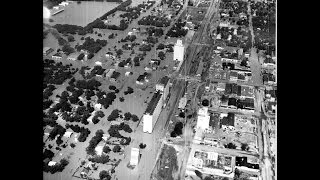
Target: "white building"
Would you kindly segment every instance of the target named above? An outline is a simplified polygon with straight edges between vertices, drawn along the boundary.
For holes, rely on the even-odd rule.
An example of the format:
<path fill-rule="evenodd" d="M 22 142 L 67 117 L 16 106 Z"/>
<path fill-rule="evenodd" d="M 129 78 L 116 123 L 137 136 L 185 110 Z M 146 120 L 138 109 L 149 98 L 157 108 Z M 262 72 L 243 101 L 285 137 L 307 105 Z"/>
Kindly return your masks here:
<path fill-rule="evenodd" d="M 169 93 L 170 83 L 169 84 L 170 78 L 167 76 L 163 76 L 165 77 L 162 77 L 156 85 L 156 91 L 159 91 L 163 93 L 163 100 L 167 100 L 166 99 Z"/>
<path fill-rule="evenodd" d="M 182 97 L 179 101 L 178 109 L 184 109 L 187 103 L 187 98 L 186 97 Z"/>
<path fill-rule="evenodd" d="M 52 55 L 52 59 L 57 60 L 61 60 L 62 59 L 62 55 L 59 53 L 55 53 L 57 54 Z"/>
<path fill-rule="evenodd" d="M 197 121 L 196 128 L 199 129 L 204 130 L 209 128 L 210 115 L 209 117 L 209 115 L 205 116 L 200 116 L 199 114 Z"/>
<path fill-rule="evenodd" d="M 96 61 L 95 64 L 101 66 L 102 66 L 102 63 L 100 61 Z"/>
<path fill-rule="evenodd" d="M 130 165 L 135 166 L 137 166 L 139 162 L 140 152 L 138 148 L 131 148 L 131 154 Z"/>
<path fill-rule="evenodd" d="M 143 116 L 143 120 L 142 118 L 143 124 L 143 132 L 153 133 L 152 132 L 154 127 L 160 114 L 163 104 L 162 92 L 161 94 L 160 91 L 157 91 L 153 96 L 147 107 L 147 108 Z"/>
<path fill-rule="evenodd" d="M 71 60 L 74 61 L 77 59 L 78 55 L 74 53 L 75 54 L 70 54 L 72 55 L 68 56 L 67 60 Z"/>
<path fill-rule="evenodd" d="M 53 166 L 57 164 L 58 163 L 54 161 L 50 161 L 48 164 L 48 166 Z"/>
<path fill-rule="evenodd" d="M 182 45 L 182 40 L 178 39 L 177 42 L 174 47 L 174 55 L 173 60 L 183 61 L 184 59 L 184 53 L 185 49 L 183 43 Z"/>

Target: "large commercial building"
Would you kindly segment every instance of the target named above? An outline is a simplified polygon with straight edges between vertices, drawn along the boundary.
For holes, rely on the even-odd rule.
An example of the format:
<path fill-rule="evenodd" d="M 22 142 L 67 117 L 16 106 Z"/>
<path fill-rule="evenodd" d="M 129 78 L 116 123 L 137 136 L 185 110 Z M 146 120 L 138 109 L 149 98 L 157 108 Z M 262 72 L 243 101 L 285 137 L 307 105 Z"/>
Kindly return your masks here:
<path fill-rule="evenodd" d="M 182 40 L 179 40 L 178 38 L 177 42 L 174 47 L 174 55 L 173 60 L 182 61 L 183 61 L 184 57 L 184 53 L 185 49 L 183 43 L 182 45 Z"/>
<path fill-rule="evenodd" d="M 165 100 L 167 97 L 169 93 L 170 82 L 169 84 L 170 78 L 167 76 L 163 76 L 165 77 L 162 77 L 156 85 L 156 91 L 159 91 L 163 93 L 163 99 Z"/>
<path fill-rule="evenodd" d="M 163 104 L 164 100 L 162 97 L 163 94 L 159 91 L 157 91 L 153 96 L 147 107 L 147 108 L 143 116 L 143 132 L 153 133 L 152 132 L 154 127 L 160 114 Z"/>

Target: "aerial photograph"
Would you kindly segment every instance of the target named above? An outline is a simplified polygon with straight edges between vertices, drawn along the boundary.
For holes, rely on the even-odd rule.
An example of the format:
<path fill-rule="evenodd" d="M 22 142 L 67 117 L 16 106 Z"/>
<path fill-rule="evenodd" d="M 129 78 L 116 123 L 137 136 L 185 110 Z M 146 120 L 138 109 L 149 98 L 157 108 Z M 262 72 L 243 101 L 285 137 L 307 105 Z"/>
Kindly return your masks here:
<path fill-rule="evenodd" d="M 60 0 L 43 0 L 43 102 L 42 135 L 43 139 L 42 168 L 43 180 L 243 180 L 277 180 L 277 95 L 276 0 L 80 0 L 76 1 Z"/>

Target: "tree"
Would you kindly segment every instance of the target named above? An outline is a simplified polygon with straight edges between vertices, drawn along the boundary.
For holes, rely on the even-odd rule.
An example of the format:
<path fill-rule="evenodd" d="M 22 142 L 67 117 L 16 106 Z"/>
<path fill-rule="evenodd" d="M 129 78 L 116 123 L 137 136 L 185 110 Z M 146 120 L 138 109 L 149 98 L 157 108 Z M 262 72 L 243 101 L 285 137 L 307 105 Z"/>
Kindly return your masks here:
<path fill-rule="evenodd" d="M 161 43 L 157 46 L 158 47 L 155 49 L 160 49 L 161 50 L 165 48 L 165 45 Z"/>
<path fill-rule="evenodd" d="M 115 145 L 113 148 L 113 151 L 114 153 L 119 152 L 121 151 L 121 147 L 119 145 Z"/>
<path fill-rule="evenodd" d="M 74 142 L 73 144 L 72 142 L 70 145 L 71 148 L 74 148 L 75 146 Z"/>
<path fill-rule="evenodd" d="M 248 151 L 249 149 L 249 147 L 247 143 L 243 143 L 242 145 L 241 143 L 241 150 L 244 151 Z"/>
<path fill-rule="evenodd" d="M 68 39 L 69 42 L 74 42 L 75 40 L 73 36 L 69 35 L 67 39 Z"/>
<path fill-rule="evenodd" d="M 126 112 L 124 115 L 124 120 L 130 120 L 131 118 L 131 113 L 130 112 Z"/>
<path fill-rule="evenodd" d="M 116 120 L 119 116 L 119 111 L 120 110 L 116 109 L 112 111 L 110 115 L 109 115 L 107 119 L 108 121 L 112 121 Z"/>
<path fill-rule="evenodd" d="M 118 49 L 116 52 L 117 56 L 119 56 L 123 54 L 123 50 L 122 49 Z"/>
<path fill-rule="evenodd" d="M 124 100 L 124 97 L 119 97 L 120 102 L 124 102 L 125 98 Z"/>
<path fill-rule="evenodd" d="M 85 56 L 84 53 L 81 53 L 77 58 L 77 60 L 83 60 L 84 56 Z"/>
<path fill-rule="evenodd" d="M 133 122 L 135 122 L 139 121 L 139 119 L 137 115 L 132 114 L 131 117 Z"/>
<path fill-rule="evenodd" d="M 103 149 L 104 154 L 105 153 L 109 153 L 111 150 L 109 146 L 104 146 Z"/>
<path fill-rule="evenodd" d="M 100 180 L 110 180 L 111 178 L 111 177 L 106 170 L 102 170 L 99 174 L 99 176 Z"/>
<path fill-rule="evenodd" d="M 195 169 L 195 174 L 200 178 L 202 179 L 202 173 L 200 171 L 196 170 Z"/>

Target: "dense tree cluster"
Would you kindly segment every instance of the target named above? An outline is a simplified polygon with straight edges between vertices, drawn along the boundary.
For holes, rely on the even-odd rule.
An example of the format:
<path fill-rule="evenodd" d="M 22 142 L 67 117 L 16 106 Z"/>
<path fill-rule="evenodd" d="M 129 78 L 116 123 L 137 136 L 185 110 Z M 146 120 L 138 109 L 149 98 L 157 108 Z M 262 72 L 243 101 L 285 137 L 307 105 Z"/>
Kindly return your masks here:
<path fill-rule="evenodd" d="M 74 51 L 76 50 L 69 45 L 67 44 L 62 47 L 62 51 L 67 55 L 72 54 L 70 53 L 76 52 Z"/>
<path fill-rule="evenodd" d="M 99 118 L 102 118 L 106 115 L 102 112 L 104 111 L 97 111 L 92 119 L 93 124 L 97 124 L 100 120 Z"/>
<path fill-rule="evenodd" d="M 94 157 L 89 157 L 88 160 L 95 163 L 105 164 L 109 162 L 110 160 L 108 155 L 106 155 L 102 154 L 101 156 L 95 155 L 92 156 Z"/>
<path fill-rule="evenodd" d="M 169 26 L 171 21 L 165 17 L 161 17 L 152 15 L 149 15 L 144 17 L 138 21 L 138 25 L 150 25 L 158 27 L 167 27 Z"/>
<path fill-rule="evenodd" d="M 43 84 L 45 88 L 47 85 L 48 84 L 54 84 L 61 85 L 67 79 L 71 78 L 78 70 L 79 69 L 69 68 L 73 65 L 72 64 L 64 65 L 60 62 L 59 63 L 55 63 L 54 60 L 45 59 L 44 62 L 44 68 L 43 72 L 44 72 Z"/>
<path fill-rule="evenodd" d="M 183 37 L 187 34 L 188 30 L 187 29 L 183 29 L 184 25 L 185 27 L 186 22 L 182 22 L 180 18 L 172 27 L 167 33 L 166 36 L 173 37 Z"/>
<path fill-rule="evenodd" d="M 66 131 L 67 130 L 60 125 L 56 125 L 52 130 L 49 135 L 49 139 L 54 140 L 57 135 L 62 136 L 63 136 Z"/>
<path fill-rule="evenodd" d="M 57 163 L 53 166 L 48 166 L 48 164 L 44 163 L 43 167 L 43 171 L 46 172 L 51 172 L 49 173 L 53 174 L 57 172 L 62 172 L 64 169 L 69 163 L 69 161 L 65 159 L 61 159 L 59 163 Z"/>
<path fill-rule="evenodd" d="M 103 92 L 100 91 L 96 93 L 96 94 L 98 98 L 97 103 L 98 103 L 102 104 L 105 109 L 107 109 L 113 102 L 116 98 L 115 92 L 110 92 L 106 94 L 107 93 Z"/>
<path fill-rule="evenodd" d="M 177 122 L 175 125 L 174 129 L 171 133 L 171 137 L 176 137 L 181 135 L 182 134 L 183 124 L 182 122 Z"/>
<path fill-rule="evenodd" d="M 121 151 L 121 147 L 119 145 L 115 145 L 113 148 L 113 152 L 116 153 Z"/>
<path fill-rule="evenodd" d="M 108 117 L 107 120 L 110 121 L 115 121 L 118 117 L 119 119 L 120 113 L 121 112 L 117 109 L 114 109 Z"/>
<path fill-rule="evenodd" d="M 158 57 L 162 60 L 166 59 L 164 58 L 166 57 L 164 52 L 162 51 L 161 50 L 158 54 Z"/>
<path fill-rule="evenodd" d="M 148 36 L 147 39 L 143 40 L 146 42 L 150 44 L 154 44 L 158 43 L 158 38 L 152 36 Z"/>
<path fill-rule="evenodd" d="M 160 37 L 164 34 L 164 32 L 162 28 L 148 27 L 146 29 L 149 36 L 153 36 Z"/>
<path fill-rule="evenodd" d="M 82 45 L 77 45 L 76 47 L 77 51 L 83 50 L 87 50 L 90 53 L 96 53 L 100 50 L 103 49 L 101 48 L 107 45 L 107 40 L 104 40 L 96 39 L 96 42 L 93 38 L 87 37 L 86 36 L 85 41 Z"/>
<path fill-rule="evenodd" d="M 98 144 L 102 139 L 104 133 L 103 130 L 99 129 L 101 130 L 97 130 L 94 137 L 91 137 L 93 138 L 89 141 L 89 145 L 86 149 L 87 154 L 92 155 L 92 156 L 96 154 L 95 149 Z"/>

